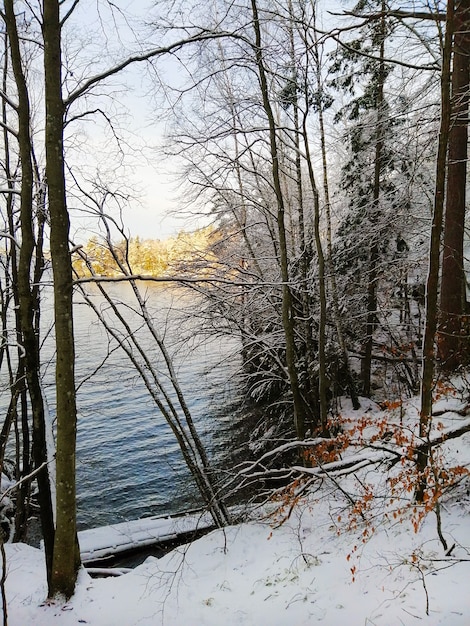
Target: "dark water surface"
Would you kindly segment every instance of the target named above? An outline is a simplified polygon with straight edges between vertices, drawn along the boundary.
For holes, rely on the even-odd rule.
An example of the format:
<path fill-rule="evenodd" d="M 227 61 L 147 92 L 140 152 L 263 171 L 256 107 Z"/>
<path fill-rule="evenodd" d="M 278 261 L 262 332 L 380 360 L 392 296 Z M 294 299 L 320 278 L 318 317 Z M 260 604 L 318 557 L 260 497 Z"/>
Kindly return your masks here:
<path fill-rule="evenodd" d="M 200 501 L 173 434 L 122 350 L 113 351 L 107 359 L 108 343 L 105 331 L 96 320 L 96 315 L 78 297 L 74 315 L 76 341 L 78 398 L 77 479 L 79 530 L 152 515 L 174 513 L 199 505 Z M 230 408 L 237 398 L 238 345 L 235 340 L 208 341 L 196 336 L 197 341 L 189 339 L 179 346 L 175 340 L 191 334 L 191 320 L 183 322 L 179 319 L 173 293 L 157 286 L 144 291 L 157 327 L 172 352 L 179 380 L 199 432 L 213 462 L 222 463 L 231 457 L 230 432 L 234 419 Z M 122 308 L 134 332 L 147 341 L 139 318 L 132 310 L 132 293 L 127 285 L 111 287 L 115 296 L 124 303 Z M 45 388 L 53 415 L 53 366 L 45 373 Z M 149 339 L 151 362 L 159 368 L 161 360 Z M 106 309 L 103 299 L 95 290 L 94 300 L 102 310 Z M 182 303 L 197 310 L 198 301 L 185 299 Z M 51 340 L 45 352 L 53 353 Z"/>

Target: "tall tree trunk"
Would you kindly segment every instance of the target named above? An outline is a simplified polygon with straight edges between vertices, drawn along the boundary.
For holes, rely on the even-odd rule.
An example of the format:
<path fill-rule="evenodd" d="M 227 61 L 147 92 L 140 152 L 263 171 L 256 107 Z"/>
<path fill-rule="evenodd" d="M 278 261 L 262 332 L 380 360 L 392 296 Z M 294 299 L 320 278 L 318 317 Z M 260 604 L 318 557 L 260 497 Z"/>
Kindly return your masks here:
<path fill-rule="evenodd" d="M 429 434 L 432 417 L 432 395 L 435 364 L 435 342 L 438 312 L 437 306 L 438 298 L 440 262 L 440 246 L 442 230 L 446 173 L 446 158 L 450 128 L 450 92 L 451 70 L 452 36 L 454 13 L 454 1 L 450 0 L 447 5 L 446 27 L 441 77 L 441 114 L 438 149 L 436 165 L 436 176 L 434 204 L 429 254 L 429 266 L 426 287 L 426 310 L 425 327 L 423 341 L 423 354 L 419 434 L 421 443 L 429 441 Z M 429 455 L 429 447 L 420 447 L 417 452 L 417 464 L 418 478 L 415 496 L 418 503 L 423 501 L 426 485 L 426 471 Z"/>
<path fill-rule="evenodd" d="M 314 211 L 314 233 L 315 247 L 317 255 L 318 269 L 319 313 L 318 340 L 318 391 L 320 415 L 320 425 L 322 434 L 327 436 L 327 414 L 328 410 L 327 393 L 328 383 L 326 371 L 326 320 L 327 300 L 326 293 L 325 260 L 321 238 L 320 225 L 320 199 L 313 166 L 308 136 L 307 123 L 309 112 L 308 102 L 302 122 L 302 134 L 305 150 L 305 156 L 311 189 L 313 197 Z M 304 92 L 308 93 L 306 83 L 304 86 Z"/>
<path fill-rule="evenodd" d="M 346 383 L 354 410 L 358 410 L 360 405 L 350 365 L 350 360 L 346 341 L 344 336 L 342 319 L 340 314 L 338 292 L 333 257 L 331 210 L 326 142 L 323 109 L 323 79 L 320 61 L 320 48 L 316 26 L 316 7 L 315 5 L 313 36 L 313 49 L 314 63 L 318 94 L 318 117 L 320 136 L 321 155 L 322 159 L 323 189 L 325 204 L 326 237 L 327 253 L 326 266 L 330 282 L 332 306 L 338 342 L 341 351 L 345 373 Z"/>
<path fill-rule="evenodd" d="M 289 22 L 288 28 L 291 63 L 290 92 L 286 104 L 292 105 L 293 113 L 293 141 L 295 156 L 295 180 L 297 191 L 297 214 L 300 252 L 299 259 L 300 278 L 301 282 L 300 297 L 302 309 L 302 339 L 304 343 L 305 357 L 302 361 L 302 376 L 308 385 L 304 393 L 305 400 L 309 409 L 306 413 L 306 418 L 316 430 L 320 426 L 323 431 L 326 423 L 326 394 L 323 402 L 321 389 L 326 390 L 325 380 L 319 380 L 326 371 L 322 364 L 322 354 L 324 354 L 324 326 L 322 326 L 322 309 L 320 305 L 320 322 L 318 346 L 314 336 L 313 311 L 312 297 L 309 288 L 309 271 L 312 260 L 311 244 L 307 240 L 304 199 L 304 188 L 302 166 L 301 139 L 305 140 L 306 136 L 302 127 L 308 116 L 306 111 L 301 124 L 298 92 L 303 89 L 306 94 L 305 85 L 299 85 L 299 78 L 296 65 L 296 55 L 294 35 L 294 25 L 296 21 L 292 1 L 288 0 Z M 314 229 L 316 222 L 316 211 L 319 198 L 314 188 Z M 319 376 L 315 373 L 317 356 L 319 363 Z M 320 267 L 322 261 L 321 252 L 317 262 Z M 312 170 L 308 175 L 311 183 Z M 321 270 L 318 278 L 321 283 Z M 305 158 L 309 162 L 310 154 Z M 320 285 L 320 303 L 322 288 Z M 315 236 L 317 246 L 318 242 Z"/>
<path fill-rule="evenodd" d="M 30 132 L 30 110 L 28 90 L 22 66 L 17 27 L 12 0 L 6 0 L 4 4 L 6 21 L 10 43 L 13 70 L 18 93 L 18 140 L 21 163 L 21 193 L 20 202 L 21 224 L 21 247 L 18 268 L 18 292 L 19 314 L 24 352 L 25 370 L 33 417 L 33 449 L 35 466 L 39 468 L 47 459 L 47 452 L 45 432 L 44 405 L 39 376 L 39 346 L 34 325 L 35 304 L 31 289 L 31 268 L 35 242 L 33 230 L 33 179 L 32 148 Z M 54 529 L 49 475 L 47 466 L 37 474 L 41 521 L 45 550 L 47 574 L 48 582 L 51 577 Z M 23 418 L 23 429 L 28 428 L 27 424 Z"/>
<path fill-rule="evenodd" d="M 320 417 L 321 434 L 327 436 L 327 419 L 328 407 L 327 396 L 328 382 L 326 372 L 326 307 L 327 303 L 326 296 L 325 263 L 320 230 L 320 206 L 318 189 L 316 183 L 310 152 L 306 126 L 306 117 L 305 115 L 303 131 L 309 177 L 313 194 L 314 206 L 314 236 L 318 262 L 318 276 L 319 304 L 320 308 L 319 317 L 318 340 L 318 386 Z"/>
<path fill-rule="evenodd" d="M 470 343 L 468 339 L 469 326 L 465 324 L 466 304 L 466 284 L 464 268 L 464 239 L 467 173 L 470 58 L 470 0 L 461 0 L 455 3 L 452 81 L 451 120 L 449 138 L 446 196 L 440 303 L 440 318 L 438 342 L 438 353 L 443 368 L 448 371 L 454 371 L 463 363 L 468 363 L 470 359 Z"/>
<path fill-rule="evenodd" d="M 384 59 L 386 30 L 385 17 L 380 18 L 380 40 L 379 63 L 377 82 L 376 103 L 377 117 L 376 126 L 373 193 L 371 224 L 376 227 L 380 208 L 381 178 L 383 168 L 384 102 L 385 64 Z M 362 370 L 363 392 L 366 397 L 371 395 L 371 374 L 373 343 L 373 337 L 377 324 L 377 267 L 379 258 L 378 233 L 374 232 L 372 236 L 373 240 L 369 252 L 369 259 L 367 279 L 367 301 L 366 334 L 364 346 L 364 356 L 362 364 Z M 382 0 L 382 11 L 385 12 L 385 2 Z"/>
<path fill-rule="evenodd" d="M 80 560 L 76 529 L 76 426 L 77 420 L 74 370 L 75 358 L 72 307 L 72 292 L 73 286 L 71 261 L 69 249 L 69 217 L 66 205 L 63 134 L 64 112 L 61 78 L 61 29 L 58 0 L 44 0 L 43 34 L 44 44 L 46 127 L 45 137 L 46 151 L 46 172 L 50 218 L 50 242 L 54 287 L 54 308 L 56 351 L 56 409 L 57 415 L 56 498 L 56 528 L 50 593 L 68 598 L 73 594 Z"/>
<path fill-rule="evenodd" d="M 6 253 L 5 274 L 5 289 L 2 284 L 0 305 L 2 326 L 2 344 L 0 350 L 0 369 L 5 355 L 10 381 L 10 401 L 0 435 L 0 467 L 3 467 L 6 447 L 12 424 L 18 424 L 18 401 L 24 414 L 23 403 L 27 394 L 24 354 L 21 348 L 23 343 L 21 327 L 18 286 L 17 226 L 14 217 L 16 185 L 11 167 L 11 157 L 10 136 L 8 112 L 10 108 L 5 99 L 1 99 L 3 129 L 3 165 L 8 191 L 5 198 L 8 229 L 7 231 L 10 236 L 5 242 L 9 247 Z M 24 481 L 19 488 L 16 496 L 14 541 L 20 541 L 24 539 L 26 529 L 30 495 L 30 484 Z M 29 438 L 29 422 L 20 444 L 21 449 L 16 450 L 17 458 L 23 462 L 17 463 L 16 479 L 31 473 L 31 465 Z M 8 329 L 9 309 L 12 300 L 14 307 L 16 338 L 18 346 L 17 353 L 18 363 L 16 372 L 14 376 L 8 348 Z M 11 4 L 4 8 L 8 13 L 8 22 L 5 16 L 6 29 L 4 36 L 4 45 L 2 87 L 4 94 L 8 92 L 8 85 L 11 78 L 8 30 L 11 18 Z"/>
<path fill-rule="evenodd" d="M 277 222 L 279 241 L 279 255 L 282 285 L 282 319 L 285 341 L 287 370 L 293 399 L 294 421 L 297 436 L 301 439 L 305 438 L 305 420 L 303 400 L 300 391 L 296 363 L 294 330 L 295 324 L 292 297 L 289 281 L 288 256 L 288 250 L 286 234 L 284 197 L 282 191 L 279 164 L 279 154 L 277 142 L 276 126 L 270 100 L 262 47 L 261 28 L 256 0 L 251 0 L 253 23 L 255 38 L 255 43 L 254 47 L 262 97 L 263 107 L 268 120 L 272 173 L 272 180 L 276 198 L 277 208 Z"/>

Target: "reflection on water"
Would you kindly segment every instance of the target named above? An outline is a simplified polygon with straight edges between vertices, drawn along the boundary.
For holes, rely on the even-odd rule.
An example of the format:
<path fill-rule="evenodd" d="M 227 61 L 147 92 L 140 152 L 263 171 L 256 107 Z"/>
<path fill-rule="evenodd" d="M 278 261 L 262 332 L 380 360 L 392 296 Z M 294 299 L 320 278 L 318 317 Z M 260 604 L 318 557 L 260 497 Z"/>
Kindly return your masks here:
<path fill-rule="evenodd" d="M 76 340 L 76 378 L 78 386 L 77 484 L 79 529 L 88 528 L 151 515 L 177 512 L 199 504 L 197 493 L 173 435 L 125 354 L 120 350 L 111 350 L 104 329 L 97 323 L 95 313 L 77 298 L 74 316 Z M 238 367 L 237 344 L 235 340 L 197 344 L 188 340 L 186 346 L 177 348 L 171 337 L 180 337 L 191 330 L 189 322 L 184 326 L 169 309 L 172 298 L 171 292 L 155 286 L 145 293 L 157 327 L 175 353 L 174 358 L 179 380 L 199 432 L 213 459 L 220 462 L 230 446 L 226 445 L 232 420 L 223 409 L 236 395 L 236 375 Z M 123 308 L 132 330 L 147 341 L 138 316 L 132 312 L 130 287 L 124 285 L 111 287 L 115 295 L 127 304 Z M 53 367 L 45 367 L 45 390 L 53 414 Z M 51 314 L 47 293 L 43 300 L 45 324 Z M 152 364 L 161 369 L 158 352 L 150 347 Z M 53 344 L 51 336 L 44 350 L 45 357 L 52 356 Z M 106 311 L 104 302 L 96 291 L 94 298 L 101 310 Z"/>

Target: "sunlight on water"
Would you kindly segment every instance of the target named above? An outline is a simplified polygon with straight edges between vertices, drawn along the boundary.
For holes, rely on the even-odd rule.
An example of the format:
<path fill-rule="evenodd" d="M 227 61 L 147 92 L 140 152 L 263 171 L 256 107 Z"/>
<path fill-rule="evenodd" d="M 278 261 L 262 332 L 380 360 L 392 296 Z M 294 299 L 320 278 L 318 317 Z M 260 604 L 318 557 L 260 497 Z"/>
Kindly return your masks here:
<path fill-rule="evenodd" d="M 151 515 L 173 513 L 199 505 L 195 487 L 180 453 L 175 438 L 125 354 L 120 350 L 115 351 L 106 359 L 108 340 L 93 311 L 81 302 L 75 307 L 74 320 L 76 339 L 76 379 L 78 387 L 77 481 L 79 529 L 88 528 Z M 236 375 L 239 363 L 236 353 L 238 344 L 234 340 L 196 345 L 188 340 L 187 347 L 172 345 L 172 337 L 184 335 L 180 321 L 174 322 L 175 314 L 168 311 L 172 298 L 171 292 L 157 287 L 147 291 L 147 297 L 159 332 L 164 333 L 175 355 L 175 366 L 190 410 L 212 458 L 219 461 L 230 447 L 225 445 L 231 420 L 223 419 L 225 406 L 236 393 Z M 44 348 L 44 383 L 50 409 L 54 414 L 53 365 L 46 366 L 46 359 L 53 356 L 53 340 L 50 336 Z M 126 305 L 125 314 L 133 331 L 137 332 L 142 320 Z M 131 299 L 130 289 L 126 285 L 112 288 L 117 297 L 129 303 Z M 49 306 L 50 296 L 43 297 L 45 326 L 52 314 Z M 160 364 L 156 352 L 152 350 L 152 364 Z M 104 309 L 102 297 L 95 295 L 96 303 Z M 211 365 L 217 366 L 214 371 L 204 374 Z"/>

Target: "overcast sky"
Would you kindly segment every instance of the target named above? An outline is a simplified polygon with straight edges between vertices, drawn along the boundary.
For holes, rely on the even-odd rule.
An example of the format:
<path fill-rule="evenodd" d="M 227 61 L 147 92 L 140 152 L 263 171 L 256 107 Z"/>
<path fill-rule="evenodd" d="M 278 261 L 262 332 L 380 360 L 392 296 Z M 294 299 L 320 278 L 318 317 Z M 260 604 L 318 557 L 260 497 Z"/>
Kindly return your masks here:
<path fill-rule="evenodd" d="M 131 156 L 126 156 L 127 169 L 120 163 L 115 165 L 103 144 L 103 133 L 108 132 L 97 117 L 93 124 L 85 123 L 85 152 L 79 159 L 81 167 L 91 166 L 94 158 L 102 165 L 104 161 L 116 183 L 123 181 L 134 189 L 136 197 L 124 214 L 125 223 L 131 234 L 146 238 L 165 238 L 176 233 L 183 228 L 197 227 L 181 217 L 177 218 L 178 192 L 175 176 L 178 172 L 178 162 L 162 158 L 152 147 L 156 148 L 163 140 L 164 128 L 157 120 L 157 112 L 148 95 L 150 84 L 144 77 L 145 73 L 144 64 L 136 64 L 114 80 L 118 86 L 114 95 L 117 113 L 122 104 L 127 110 L 127 117 L 123 123 L 132 136 L 128 144 L 135 153 Z M 78 58 L 85 54 L 89 74 L 83 73 L 84 78 L 105 69 L 129 54 L 161 45 L 154 30 L 147 29 L 148 39 L 144 39 L 142 22 L 151 22 L 154 2 L 146 0 L 121 1 L 116 0 L 110 13 L 108 3 L 80 2 L 69 22 L 69 37 L 83 39 L 83 49 L 79 49 Z M 78 220 L 72 215 L 72 225 L 75 229 L 74 240 L 88 240 L 88 229 L 93 230 L 92 220 L 82 219 Z M 174 73 L 178 71 L 176 64 L 162 60 L 158 62 L 166 77 L 174 82 Z M 330 10 L 339 10 L 339 3 L 335 0 L 324 4 Z M 142 157 L 139 152 L 139 141 L 147 158 Z M 109 106 L 109 98 L 102 101 Z"/>
<path fill-rule="evenodd" d="M 144 78 L 145 68 L 143 63 L 136 63 L 128 70 L 107 82 L 107 95 L 101 100 L 95 97 L 89 99 L 85 105 L 78 103 L 78 107 L 93 109 L 99 106 L 111 113 L 112 122 L 122 135 L 125 157 L 117 151 L 115 142 L 110 141 L 110 131 L 100 114 L 72 124 L 68 130 L 71 142 L 81 146 L 78 152 L 72 150 L 69 154 L 70 161 L 77 171 L 86 171 L 92 177 L 94 168 L 99 168 L 102 178 L 117 186 L 127 184 L 135 200 L 131 199 L 124 215 L 125 225 L 132 235 L 147 238 L 165 238 L 188 226 L 183 220 L 169 214 L 176 206 L 175 163 L 157 156 L 156 149 L 163 139 L 164 127 L 158 122 L 155 107 L 148 94 L 150 82 Z M 131 55 L 159 45 L 157 41 L 145 40 L 137 20 L 150 21 L 152 2 L 146 0 L 120 1 L 113 2 L 114 11 L 110 13 L 108 3 L 86 1 L 78 4 L 64 31 L 64 65 L 73 69 L 79 81 L 99 73 Z M 96 221 L 79 214 L 75 209 L 77 205 L 73 197 L 69 197 L 72 219 L 72 235 L 76 242 L 87 240 L 96 230 Z M 166 63 L 165 72 L 172 71 L 170 66 Z M 73 74 L 67 78 L 74 83 Z"/>

